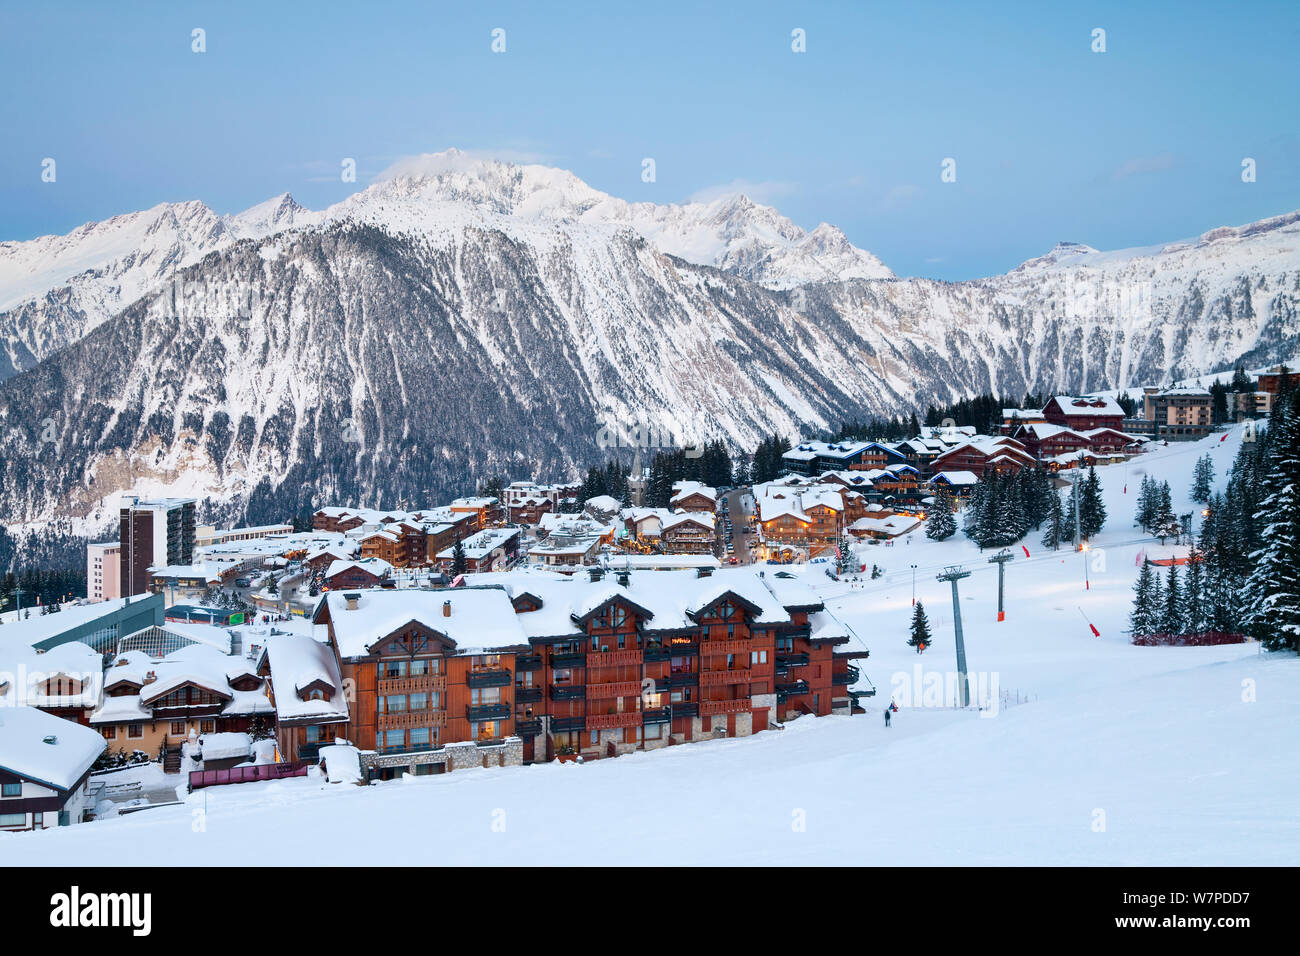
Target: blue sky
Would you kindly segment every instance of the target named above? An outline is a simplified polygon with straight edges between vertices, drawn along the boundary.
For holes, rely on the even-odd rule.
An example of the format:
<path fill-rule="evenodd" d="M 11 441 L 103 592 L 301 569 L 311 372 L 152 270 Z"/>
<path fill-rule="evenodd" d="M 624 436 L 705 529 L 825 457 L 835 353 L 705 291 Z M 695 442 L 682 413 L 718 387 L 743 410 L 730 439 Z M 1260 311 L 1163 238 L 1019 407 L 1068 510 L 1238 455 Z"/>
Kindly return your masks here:
<path fill-rule="evenodd" d="M 0 240 L 66 232 L 85 222 L 169 201 L 199 198 L 219 212 L 235 212 L 286 190 L 311 209 L 337 201 L 403 156 L 455 147 L 567 167 L 595 187 L 630 200 L 681 201 L 735 184 L 809 228 L 828 220 L 900 274 L 955 279 L 1000 273 L 1066 239 L 1112 249 L 1171 240 L 1300 208 L 1300 3 L 1282 2 L 1086 3 L 781 3 L 687 4 L 198 3 L 21 5 L 7 0 L 0 14 Z M 357 159 L 358 183 L 339 181 L 341 158 Z M 941 162 L 956 159 L 957 182 L 940 182 Z M 40 181 L 45 157 L 57 160 L 57 182 Z M 506 29 L 506 52 L 491 52 L 491 30 Z M 190 51 L 194 27 L 206 30 L 206 53 Z M 1256 160 L 1257 182 L 1241 182 L 1244 157 Z M 1106 30 L 1106 53 L 1092 53 L 1092 30 Z M 656 160 L 656 182 L 640 178 L 645 156 Z M 790 49 L 795 27 L 806 32 L 806 53 Z"/>

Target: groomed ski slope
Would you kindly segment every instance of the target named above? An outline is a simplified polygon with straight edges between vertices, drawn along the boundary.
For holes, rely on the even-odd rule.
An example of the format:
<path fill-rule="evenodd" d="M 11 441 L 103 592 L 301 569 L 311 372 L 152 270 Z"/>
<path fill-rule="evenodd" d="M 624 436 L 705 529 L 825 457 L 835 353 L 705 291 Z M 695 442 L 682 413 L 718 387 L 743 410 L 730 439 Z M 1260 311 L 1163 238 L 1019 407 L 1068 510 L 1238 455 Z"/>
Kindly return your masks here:
<path fill-rule="evenodd" d="M 366 788 L 331 786 L 313 778 L 214 788 L 193 794 L 185 807 L 168 807 L 62 830 L 0 838 L 0 860 L 9 865 L 285 864 L 334 867 L 351 864 L 867 864 L 1295 865 L 1300 859 L 1300 662 L 1293 656 L 1261 654 L 1257 645 L 1199 648 L 1136 648 L 1124 633 L 1141 534 L 1130 523 L 1141 467 L 1170 482 L 1177 511 L 1192 509 L 1186 497 L 1196 456 L 1211 449 L 1220 486 L 1241 435 L 1161 448 L 1132 465 L 1102 468 L 1109 522 L 1094 544 L 1106 553 L 1085 592 L 1081 555 L 1043 553 L 1033 533 L 1008 569 L 1008 620 L 996 623 L 996 569 L 963 538 L 861 549 L 887 576 L 853 589 L 817 571 L 827 600 L 872 649 L 862 668 L 879 690 L 866 716 L 798 719 L 779 731 L 588 763 L 473 771 L 401 780 Z M 909 706 L 904 696 L 891 729 L 884 729 L 880 708 L 919 662 L 927 673 L 953 670 L 950 589 L 933 578 L 938 567 L 961 562 L 975 572 L 961 583 L 969 669 L 1026 702 L 981 712 Z M 928 608 L 937 644 L 919 658 L 906 644 L 914 562 L 918 594 Z M 1103 632 L 1094 638 L 1079 609 Z"/>

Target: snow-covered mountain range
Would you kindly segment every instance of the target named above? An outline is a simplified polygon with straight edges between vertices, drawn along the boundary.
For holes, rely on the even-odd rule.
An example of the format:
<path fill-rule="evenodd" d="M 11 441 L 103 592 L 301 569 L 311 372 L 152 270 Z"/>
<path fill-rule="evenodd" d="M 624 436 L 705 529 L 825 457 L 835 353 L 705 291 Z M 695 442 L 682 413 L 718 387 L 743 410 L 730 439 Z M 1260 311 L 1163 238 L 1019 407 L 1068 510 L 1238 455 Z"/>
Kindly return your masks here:
<path fill-rule="evenodd" d="M 773 429 L 793 436 L 873 412 L 895 413 L 976 392 L 1075 391 L 1163 381 L 1246 362 L 1256 366 L 1300 354 L 1300 212 L 1159 247 L 1108 253 L 1068 242 L 1000 277 L 956 283 L 899 278 L 829 224 L 806 232 L 774 210 L 741 196 L 681 205 L 631 204 L 593 189 L 567 171 L 489 161 L 453 151 L 417 159 L 327 210 L 308 212 L 285 194 L 235 216 L 218 216 L 199 202 L 169 204 L 82 227 L 66 236 L 0 244 L 0 376 L 12 376 L 0 386 L 0 522 L 30 521 L 57 514 L 85 516 L 122 489 L 171 490 L 263 505 L 269 516 L 321 500 L 434 501 L 491 471 L 518 477 L 568 472 L 604 456 L 595 439 L 601 426 L 644 423 L 688 441 L 716 435 L 746 447 Z"/>

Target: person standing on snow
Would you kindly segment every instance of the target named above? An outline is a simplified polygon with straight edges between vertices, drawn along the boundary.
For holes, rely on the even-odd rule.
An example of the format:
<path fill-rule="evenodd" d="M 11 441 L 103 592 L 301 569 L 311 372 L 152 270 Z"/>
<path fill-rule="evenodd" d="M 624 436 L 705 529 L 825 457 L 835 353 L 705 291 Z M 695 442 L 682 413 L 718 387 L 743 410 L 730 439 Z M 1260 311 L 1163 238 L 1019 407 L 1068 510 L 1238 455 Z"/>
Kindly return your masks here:
<path fill-rule="evenodd" d="M 888 706 L 884 711 L 884 720 L 886 728 L 890 728 L 891 718 L 891 710 Z"/>

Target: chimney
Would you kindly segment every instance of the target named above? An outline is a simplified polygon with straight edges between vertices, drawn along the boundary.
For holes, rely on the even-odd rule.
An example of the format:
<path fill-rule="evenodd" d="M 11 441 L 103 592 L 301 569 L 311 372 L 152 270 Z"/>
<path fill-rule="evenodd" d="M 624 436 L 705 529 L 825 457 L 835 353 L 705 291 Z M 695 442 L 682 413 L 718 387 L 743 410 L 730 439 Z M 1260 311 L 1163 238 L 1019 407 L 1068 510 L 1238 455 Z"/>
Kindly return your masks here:
<path fill-rule="evenodd" d="M 451 604 L 450 600 L 443 601 L 442 609 L 442 613 L 444 617 L 451 617 Z"/>
<path fill-rule="evenodd" d="M 54 735 L 50 735 L 43 738 L 43 743 L 51 745 L 57 745 L 58 741 L 58 737 Z"/>
<path fill-rule="evenodd" d="M 603 569 L 596 567 L 589 568 L 589 577 L 590 581 L 595 582 L 602 580 L 603 576 Z"/>
<path fill-rule="evenodd" d="M 702 566 L 697 568 L 697 578 L 703 578 L 711 576 L 712 572 L 712 568 Z"/>
<path fill-rule="evenodd" d="M 148 684 L 156 681 L 156 671 L 150 671 L 145 674 L 144 680 L 144 684 Z"/>
<path fill-rule="evenodd" d="M 617 583 L 624 587 L 628 587 L 630 583 L 630 571 L 624 570 L 617 575 Z"/>
<path fill-rule="evenodd" d="M 360 594 L 355 592 L 344 594 L 345 602 L 345 608 L 348 610 L 356 610 L 358 607 Z"/>

